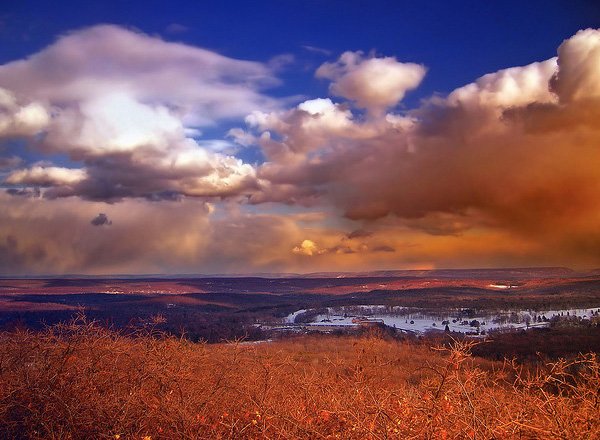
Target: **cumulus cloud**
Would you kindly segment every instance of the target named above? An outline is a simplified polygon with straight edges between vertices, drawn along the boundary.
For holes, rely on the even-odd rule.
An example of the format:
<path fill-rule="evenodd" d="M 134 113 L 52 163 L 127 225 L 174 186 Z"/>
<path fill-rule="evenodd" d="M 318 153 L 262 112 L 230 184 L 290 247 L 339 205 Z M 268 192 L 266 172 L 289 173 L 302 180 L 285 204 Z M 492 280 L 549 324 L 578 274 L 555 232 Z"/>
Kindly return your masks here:
<path fill-rule="evenodd" d="M 557 70 L 557 57 L 545 61 L 533 63 L 526 66 L 509 68 L 485 75 L 474 82 L 455 90 L 445 99 L 441 99 L 441 104 L 456 107 L 461 106 L 468 109 L 491 108 L 503 108 L 526 105 L 532 103 L 549 103 L 556 102 L 556 97 L 549 88 L 548 83 Z"/>
<path fill-rule="evenodd" d="M 578 32 L 575 36 L 565 41 L 558 49 L 559 59 L 558 57 L 559 69 L 552 79 L 551 86 L 552 90 L 558 95 L 561 101 L 566 103 L 583 99 L 600 99 L 600 83 L 597 78 L 600 70 L 600 31 L 592 29 L 587 29 Z"/>
<path fill-rule="evenodd" d="M 425 66 L 413 63 L 402 63 L 391 57 L 379 58 L 375 57 L 365 58 L 362 52 L 344 52 L 336 62 L 323 64 L 316 72 L 316 77 L 331 79 L 330 92 L 334 95 L 346 98 L 355 102 L 357 106 L 361 107 L 373 112 L 379 112 L 400 102 L 408 91 L 417 87 L 421 82 L 426 72 Z"/>
<path fill-rule="evenodd" d="M 316 243 L 308 239 L 304 239 L 300 245 L 296 246 L 292 249 L 292 252 L 299 254 L 310 256 L 317 255 L 321 254 L 325 252 L 325 250 L 318 247 Z"/>
<path fill-rule="evenodd" d="M 299 255 L 310 257 L 314 257 L 319 256 L 326 259 L 336 255 L 343 255 L 360 254 L 366 264 L 368 264 L 369 254 L 385 252 L 392 253 L 396 251 L 391 245 L 382 244 L 378 239 L 371 239 L 372 234 L 363 232 L 352 238 L 363 238 L 364 240 L 360 242 L 349 243 L 347 236 L 338 237 L 338 234 L 330 234 L 322 235 L 321 238 L 330 245 L 326 247 L 319 246 L 315 241 L 309 239 L 305 239 L 299 244 L 293 247 L 292 253 Z"/>
<path fill-rule="evenodd" d="M 237 144 L 245 147 L 256 144 L 257 140 L 255 136 L 248 132 L 238 127 L 230 129 L 227 133 L 227 137 L 232 139 Z"/>
<path fill-rule="evenodd" d="M 65 35 L 52 45 L 26 59 L 12 62 L 0 67 L 0 80 L 5 88 L 24 98 L 43 99 L 59 105 L 96 99 L 115 93 L 127 93 L 140 103 L 168 103 L 191 125 L 203 125 L 210 124 L 221 118 L 240 117 L 258 108 L 276 106 L 276 101 L 259 92 L 263 88 L 277 83 L 268 68 L 261 63 L 232 59 L 208 50 L 179 43 L 167 42 L 160 39 L 112 25 L 99 25 Z"/>
<path fill-rule="evenodd" d="M 410 87 L 398 82 L 395 93 L 385 87 L 395 81 L 384 81 L 381 95 L 368 88 L 370 78 L 377 87 L 378 70 L 374 66 L 398 67 L 391 70 L 401 76 L 399 62 L 385 58 L 364 58 L 355 54 L 345 54 L 335 63 L 327 63 L 318 70 L 318 76 L 333 79 L 331 92 L 369 109 L 372 117 L 360 118 L 346 104 L 324 99 L 310 100 L 286 112 L 254 113 L 247 120 L 269 160 L 257 170 L 265 191 L 250 200 L 256 203 L 268 200 L 299 202 L 302 194 L 310 194 L 317 202 L 334 204 L 351 220 L 373 222 L 392 216 L 405 228 L 435 237 L 454 237 L 465 240 L 472 234 L 494 236 L 493 231 L 505 231 L 523 240 L 533 238 L 557 255 L 573 249 L 581 249 L 580 261 L 589 261 L 594 246 L 584 246 L 585 237 L 597 236 L 596 226 L 600 213 L 599 201 L 600 137 L 600 91 L 597 80 L 600 76 L 600 31 L 590 29 L 578 33 L 559 46 L 558 57 L 524 66 L 505 69 L 485 76 L 442 97 L 434 97 L 419 107 L 401 114 L 385 113 L 381 110 L 394 105 Z M 417 85 L 425 70 L 412 66 L 415 73 L 410 84 Z"/>
<path fill-rule="evenodd" d="M 0 88 L 0 139 L 15 136 L 29 136 L 37 134 L 47 126 L 50 120 L 50 116 L 48 111 L 42 103 L 35 101 L 31 101 L 19 102 L 13 93 L 3 88 Z"/>
<path fill-rule="evenodd" d="M 279 102 L 262 93 L 263 88 L 278 84 L 269 67 L 261 63 L 232 59 L 201 48 L 170 42 L 115 26 L 101 25 L 67 34 L 50 46 L 28 58 L 0 66 L 0 137 L 29 136 L 29 144 L 42 152 L 67 154 L 74 163 L 81 163 L 81 170 L 61 171 L 63 176 L 57 179 L 59 168 L 21 170 L 9 176 L 7 183 L 39 184 L 54 187 L 43 194 L 48 197 L 81 196 L 85 198 L 113 201 L 128 197 L 160 198 L 164 195 L 181 195 L 205 197 L 224 197 L 244 194 L 256 188 L 254 168 L 223 151 L 213 151 L 214 141 L 205 146 L 194 138 L 203 126 L 213 126 L 220 121 L 241 117 L 257 109 L 275 109 Z M 67 173 L 72 177 L 67 183 L 64 178 Z"/>

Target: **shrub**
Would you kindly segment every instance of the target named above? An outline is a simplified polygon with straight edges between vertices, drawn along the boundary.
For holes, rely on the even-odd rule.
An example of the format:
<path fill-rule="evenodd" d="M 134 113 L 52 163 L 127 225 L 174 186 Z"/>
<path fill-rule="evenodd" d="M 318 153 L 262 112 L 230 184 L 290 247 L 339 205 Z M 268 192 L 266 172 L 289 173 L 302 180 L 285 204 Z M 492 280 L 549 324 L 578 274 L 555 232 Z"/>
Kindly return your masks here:
<path fill-rule="evenodd" d="M 51 327 L 39 333 L 19 330 L 0 334 L 0 435 L 5 438 L 84 439 L 308 438 L 596 438 L 600 437 L 598 387 L 600 383 L 600 363 L 593 353 L 568 361 L 560 360 L 532 370 L 510 361 L 494 362 L 469 356 L 473 343 L 456 341 L 446 348 L 435 348 L 369 335 L 360 337 L 308 336 L 270 343 L 251 344 L 238 342 L 212 345 L 191 342 L 156 332 L 152 327 L 130 334 L 112 331 L 81 318 L 69 324 Z"/>

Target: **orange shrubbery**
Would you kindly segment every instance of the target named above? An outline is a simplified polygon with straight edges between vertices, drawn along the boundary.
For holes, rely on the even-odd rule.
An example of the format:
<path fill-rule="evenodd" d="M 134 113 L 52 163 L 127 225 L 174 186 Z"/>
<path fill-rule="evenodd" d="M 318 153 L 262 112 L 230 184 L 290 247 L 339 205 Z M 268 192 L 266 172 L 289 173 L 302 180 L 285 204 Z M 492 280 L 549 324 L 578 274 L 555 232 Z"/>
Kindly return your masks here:
<path fill-rule="evenodd" d="M 126 336 L 81 319 L 70 324 L 54 326 L 41 333 L 18 331 L 0 334 L 0 437 L 5 438 L 83 439 L 288 438 L 440 438 L 598 438 L 600 434 L 600 361 L 592 354 L 550 364 L 533 372 L 510 362 L 498 363 L 469 357 L 469 343 L 457 342 L 451 349 L 433 349 L 376 337 L 305 337 L 270 343 L 205 345 L 150 332 Z"/>

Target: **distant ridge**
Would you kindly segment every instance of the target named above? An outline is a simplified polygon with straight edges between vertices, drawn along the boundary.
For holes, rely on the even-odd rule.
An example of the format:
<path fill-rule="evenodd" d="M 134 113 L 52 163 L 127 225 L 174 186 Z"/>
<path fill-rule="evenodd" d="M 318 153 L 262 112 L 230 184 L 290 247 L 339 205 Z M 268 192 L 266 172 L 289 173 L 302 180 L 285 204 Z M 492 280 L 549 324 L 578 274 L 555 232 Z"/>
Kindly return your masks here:
<path fill-rule="evenodd" d="M 524 268 L 491 268 L 457 269 L 407 270 L 387 270 L 352 272 L 318 272 L 302 274 L 298 273 L 272 273 L 268 272 L 254 273 L 220 274 L 126 274 L 104 275 L 88 275 L 74 274 L 29 276 L 19 275 L 0 275 L 0 279 L 109 279 L 187 279 L 210 278 L 264 278 L 268 279 L 291 278 L 421 278 L 425 277 L 434 278 L 460 279 L 465 278 L 479 279 L 498 278 L 502 279 L 553 278 L 580 276 L 595 276 L 600 275 L 600 269 L 584 272 L 580 272 L 564 267 L 526 267 Z"/>
<path fill-rule="evenodd" d="M 362 272 L 346 273 L 326 273 L 328 272 L 306 274 L 302 277 L 309 278 L 325 278 L 340 277 L 344 278 L 353 277 L 402 277 L 419 278 L 423 277 L 456 278 L 493 278 L 497 277 L 508 278 L 529 278 L 533 277 L 540 278 L 571 277 L 578 274 L 583 275 L 571 269 L 563 267 L 531 267 L 527 268 L 496 268 L 490 269 L 486 268 L 468 269 L 443 269 L 421 270 L 389 270 Z"/>

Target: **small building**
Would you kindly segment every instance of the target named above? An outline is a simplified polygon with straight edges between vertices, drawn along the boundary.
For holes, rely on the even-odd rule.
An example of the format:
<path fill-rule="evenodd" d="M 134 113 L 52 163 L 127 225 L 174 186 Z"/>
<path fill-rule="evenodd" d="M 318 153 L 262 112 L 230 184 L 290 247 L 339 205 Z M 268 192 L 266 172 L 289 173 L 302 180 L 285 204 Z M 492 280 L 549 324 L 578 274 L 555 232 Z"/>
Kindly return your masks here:
<path fill-rule="evenodd" d="M 381 319 L 362 319 L 357 322 L 356 322 L 359 326 L 364 327 L 374 327 L 381 326 L 385 325 L 383 320 Z"/>

